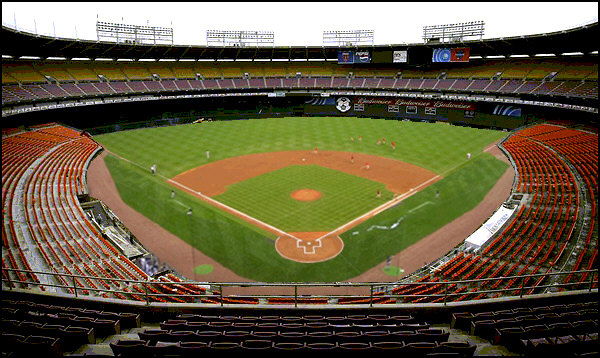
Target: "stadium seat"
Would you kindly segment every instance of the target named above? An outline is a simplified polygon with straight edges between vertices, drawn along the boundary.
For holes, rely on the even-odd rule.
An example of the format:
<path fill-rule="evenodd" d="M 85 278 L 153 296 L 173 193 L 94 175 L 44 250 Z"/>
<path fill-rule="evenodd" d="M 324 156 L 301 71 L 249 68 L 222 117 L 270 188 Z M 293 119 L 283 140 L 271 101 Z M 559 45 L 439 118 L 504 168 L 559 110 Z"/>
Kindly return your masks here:
<path fill-rule="evenodd" d="M 375 349 L 382 350 L 395 350 L 402 349 L 405 345 L 401 342 L 395 341 L 382 341 L 378 342 L 373 342 L 371 346 Z"/>
<path fill-rule="evenodd" d="M 472 357 L 476 350 L 477 346 L 464 341 L 454 341 L 452 342 L 443 342 L 439 343 L 436 349 L 437 352 L 441 352 L 456 353 L 460 354 L 463 357 Z"/>
<path fill-rule="evenodd" d="M 312 343 L 307 343 L 305 347 L 309 350 L 322 351 L 330 351 L 334 350 L 338 348 L 338 346 L 336 343 L 326 342 L 316 342 Z"/>
<path fill-rule="evenodd" d="M 229 342 L 211 342 L 210 344 L 210 348 L 216 350 L 240 350 L 241 346 L 239 343 Z"/>
<path fill-rule="evenodd" d="M 206 353 L 210 351 L 212 347 L 210 342 L 193 341 L 195 342 L 179 342 L 177 345 L 175 350 L 178 355 L 185 357 L 189 357 L 198 356 L 199 354 Z"/>
<path fill-rule="evenodd" d="M 338 343 L 339 348 L 345 350 L 365 350 L 370 349 L 372 348 L 370 343 L 360 342 L 340 342 L 342 343 Z"/>
<path fill-rule="evenodd" d="M 273 344 L 274 343 L 270 340 L 264 339 L 246 339 L 241 345 L 242 348 L 246 350 L 264 350 L 272 348 Z"/>
<path fill-rule="evenodd" d="M 297 342 L 275 342 L 273 345 L 273 349 L 280 350 L 284 350 L 288 351 L 293 350 L 302 350 L 306 348 L 305 343 Z"/>
<path fill-rule="evenodd" d="M 161 329 L 147 329 L 138 332 L 138 337 L 139 335 L 140 340 L 147 341 L 151 346 L 156 344 L 159 341 L 164 341 L 166 342 L 169 338 L 169 331 Z"/>
<path fill-rule="evenodd" d="M 109 345 L 114 355 L 117 356 L 119 355 L 123 357 L 136 357 L 142 355 L 147 354 L 148 350 L 148 345 L 146 341 L 138 340 L 123 340 L 119 339 L 114 342 L 110 342 Z"/>
<path fill-rule="evenodd" d="M 252 332 L 248 330 L 244 331 L 245 330 L 233 330 L 229 331 L 225 331 L 220 337 L 223 341 L 231 342 L 240 343 L 240 344 L 246 340 L 251 339 L 252 335 Z M 210 340 L 213 341 L 215 340 Z"/>
<path fill-rule="evenodd" d="M 277 343 L 278 342 L 303 342 L 305 341 L 307 337 L 305 332 L 303 331 L 288 331 L 286 332 L 280 332 L 276 338 Z"/>

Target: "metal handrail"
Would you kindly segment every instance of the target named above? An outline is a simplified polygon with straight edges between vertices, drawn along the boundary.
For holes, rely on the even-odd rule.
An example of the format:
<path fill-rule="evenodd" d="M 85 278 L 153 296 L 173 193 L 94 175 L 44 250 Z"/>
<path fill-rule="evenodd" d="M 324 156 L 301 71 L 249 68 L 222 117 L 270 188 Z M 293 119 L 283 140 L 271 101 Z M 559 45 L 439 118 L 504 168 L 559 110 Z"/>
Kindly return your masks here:
<path fill-rule="evenodd" d="M 485 294 L 498 294 L 509 293 L 505 297 L 516 296 L 522 298 L 527 290 L 534 289 L 542 290 L 564 288 L 568 289 L 576 285 L 586 287 L 589 292 L 598 284 L 598 270 L 585 270 L 498 277 L 456 281 L 450 281 L 394 283 L 370 282 L 355 283 L 345 282 L 320 283 L 281 282 L 275 283 L 253 282 L 222 282 L 216 283 L 189 281 L 179 282 L 172 282 L 113 278 L 28 270 L 7 268 L 2 268 L 3 274 L 3 283 L 12 291 L 16 285 L 39 287 L 52 287 L 67 291 L 72 290 L 73 297 L 86 296 L 86 292 L 95 292 L 99 294 L 106 292 L 143 296 L 143 301 L 147 306 L 155 303 L 153 299 L 159 299 L 165 297 L 190 298 L 194 299 L 217 298 L 220 305 L 224 307 L 226 299 L 240 299 L 234 304 L 256 304 L 243 302 L 244 298 L 250 299 L 273 298 L 288 299 L 296 307 L 303 302 L 322 299 L 353 298 L 358 300 L 367 297 L 359 295 L 320 295 L 312 294 L 306 297 L 298 294 L 298 288 L 332 287 L 350 288 L 369 287 L 368 303 L 353 303 L 353 304 L 373 306 L 375 298 L 398 299 L 427 297 L 437 299 L 443 298 L 442 304 L 445 306 L 450 298 L 470 294 L 476 295 Z M 227 296 L 223 295 L 223 288 L 242 287 L 246 288 L 261 287 L 278 287 L 295 289 L 293 295 L 260 295 L 256 294 Z M 89 287 L 83 287 L 77 284 L 77 279 L 96 280 L 127 285 L 140 285 L 144 288 L 144 292 L 131 292 L 120 290 L 111 290 Z M 172 286 L 183 287 L 191 285 L 216 287 L 216 290 L 208 290 L 203 294 L 192 294 L 158 293 L 150 292 L 152 285 Z M 389 287 L 387 288 L 430 286 L 442 284 L 444 288 L 436 293 L 425 293 L 397 294 L 384 292 L 376 295 L 375 287 Z M 9 272 L 44 275 L 63 278 L 59 282 L 71 282 L 71 285 L 35 282 L 10 279 Z M 548 285 L 536 285 L 535 282 L 542 282 L 544 278 L 567 275 L 573 274 L 590 274 L 590 280 L 584 282 L 556 283 Z M 520 281 L 520 285 L 506 288 L 488 289 L 481 287 L 499 280 L 509 280 Z M 478 290 L 471 292 L 449 292 L 450 285 L 459 285 L 474 286 Z M 533 281 L 533 285 L 526 284 Z"/>

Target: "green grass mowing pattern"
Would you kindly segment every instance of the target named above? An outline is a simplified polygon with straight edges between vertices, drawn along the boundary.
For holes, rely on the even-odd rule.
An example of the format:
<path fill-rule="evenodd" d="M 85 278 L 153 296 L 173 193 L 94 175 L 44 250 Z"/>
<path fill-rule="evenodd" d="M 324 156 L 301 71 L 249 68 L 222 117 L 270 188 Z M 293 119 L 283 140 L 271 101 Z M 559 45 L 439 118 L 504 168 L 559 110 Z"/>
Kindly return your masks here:
<path fill-rule="evenodd" d="M 175 188 L 175 199 L 170 198 L 172 186 L 152 175 L 147 171 L 111 155 L 106 155 L 105 162 L 110 171 L 122 199 L 135 210 L 214 259 L 239 274 L 253 276 L 253 272 L 246 269 L 250 267 L 260 267 L 264 262 L 279 261 L 282 265 L 286 260 L 275 253 L 274 246 L 275 235 L 267 233 L 236 217 L 215 208 L 180 190 Z M 192 208 L 194 213 L 190 216 L 186 215 L 188 208 Z M 203 262 L 193 262 L 194 267 L 207 263 Z"/>
<path fill-rule="evenodd" d="M 397 210 L 417 206 L 431 199 L 435 188 L 442 185 L 452 192 L 453 201 L 435 207 L 427 205 L 411 214 L 403 223 L 400 237 L 392 235 L 399 232 L 377 230 L 349 237 L 349 233 L 344 234 L 345 248 L 339 256 L 327 262 L 311 264 L 294 263 L 279 256 L 273 246 L 273 236 L 176 189 L 178 199 L 184 206 L 169 201 L 170 185 L 149 174 L 149 170 L 144 170 L 109 156 L 106 161 L 122 198 L 128 205 L 243 277 L 265 282 L 286 281 L 338 281 L 356 276 L 384 260 L 390 252 L 395 253 L 439 227 L 474 207 L 500 177 L 495 171 L 488 172 L 493 164 L 478 166 L 480 154 L 487 145 L 505 136 L 502 132 L 438 124 L 364 118 L 314 118 L 288 118 L 217 122 L 146 129 L 108 134 L 94 137 L 106 148 L 146 168 L 156 163 L 160 174 L 170 177 L 208 162 L 204 151 L 211 150 L 211 161 L 246 154 L 283 150 L 314 149 L 360 152 L 388 157 L 422 166 L 439 174 L 464 163 L 466 152 L 472 152 L 474 158 L 439 182 L 406 200 L 404 204 L 387 211 L 361 225 L 389 225 L 398 219 Z M 398 143 L 395 152 L 387 146 L 377 146 L 376 141 L 381 138 Z M 455 184 L 451 178 L 459 173 L 471 182 Z M 484 153 L 482 157 L 506 168 L 505 164 Z M 192 207 L 195 211 L 191 218 L 187 218 L 185 205 Z M 363 141 L 355 140 L 362 134 Z"/>
<path fill-rule="evenodd" d="M 264 282 L 329 282 L 346 280 L 356 276 L 385 260 L 387 256 L 400 251 L 475 207 L 505 171 L 508 165 L 486 153 L 475 157 L 447 175 L 445 179 L 430 186 L 403 201 L 400 205 L 390 209 L 352 229 L 341 236 L 345 244 L 344 250 L 336 257 L 328 261 L 309 264 L 297 263 L 283 258 L 275 252 L 273 239 L 267 238 L 268 234 L 258 232 L 241 220 L 208 206 L 190 195 L 176 189 L 176 199 L 193 208 L 193 214 L 190 218 L 185 215 L 187 208 L 176 203 L 168 196 L 173 187 L 151 175 L 147 171 L 108 155 L 106 162 L 124 201 L 133 208 L 241 276 Z M 368 230 L 372 225 L 389 226 L 404 216 L 400 226 L 393 230 Z M 440 189 L 440 199 L 435 199 L 435 189 Z M 393 263 L 401 268 L 403 263 Z M 194 266 L 205 264 L 197 261 Z M 427 201 L 434 203 L 422 206 Z"/>
<path fill-rule="evenodd" d="M 350 262 L 361 264 L 361 258 L 368 257 L 376 263 L 384 261 L 388 255 L 394 255 L 474 208 L 491 189 L 508 168 L 507 164 L 495 158 L 488 153 L 484 153 L 452 171 L 442 180 L 426 188 L 415 195 L 404 200 L 400 204 L 357 226 L 341 235 L 346 245 L 344 250 L 340 255 Z M 372 226 L 390 227 L 396 222 L 400 223 L 393 229 L 387 230 L 377 229 Z M 437 189 L 441 195 L 436 199 L 435 195 Z M 357 266 L 359 271 L 363 269 L 363 265 Z M 394 263 L 401 268 L 402 263 Z"/>
<path fill-rule="evenodd" d="M 385 189 L 385 184 L 369 180 L 316 165 L 293 165 L 228 186 L 225 193 L 214 197 L 218 201 L 241 211 L 253 217 L 287 232 L 306 231 L 331 231 L 356 218 L 392 199 L 393 193 Z M 321 192 L 322 197 L 314 201 L 297 201 L 289 195 L 297 189 L 312 189 Z M 377 199 L 376 192 L 381 189 L 382 197 Z"/>
<path fill-rule="evenodd" d="M 156 162 L 159 173 L 171 177 L 211 161 L 247 154 L 291 150 L 312 150 L 315 146 L 322 150 L 350 151 L 387 157 L 411 163 L 430 170 L 438 174 L 450 169 L 465 160 L 465 153 L 470 152 L 474 155 L 482 152 L 486 146 L 504 136 L 504 132 L 440 124 L 366 118 L 316 117 L 297 118 L 258 119 L 215 122 L 143 129 L 99 135 L 94 138 L 107 149 L 147 168 Z M 385 138 L 388 145 L 376 145 L 377 139 Z M 392 141 L 397 143 L 396 151 L 392 150 L 388 144 Z M 206 150 L 210 150 L 210 161 L 205 156 Z M 357 138 L 360 134 L 364 138 L 360 143 Z M 350 137 L 355 137 L 355 142 L 350 141 Z"/>

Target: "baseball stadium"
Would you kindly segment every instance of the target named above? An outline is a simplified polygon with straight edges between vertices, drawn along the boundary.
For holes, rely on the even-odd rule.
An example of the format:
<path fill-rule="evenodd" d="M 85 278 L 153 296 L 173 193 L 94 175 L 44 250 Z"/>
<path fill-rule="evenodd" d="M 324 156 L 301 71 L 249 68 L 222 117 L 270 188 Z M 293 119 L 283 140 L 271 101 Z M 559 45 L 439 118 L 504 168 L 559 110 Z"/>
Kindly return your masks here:
<path fill-rule="evenodd" d="M 598 76 L 597 21 L 555 32 L 499 38 L 471 39 L 464 26 L 483 31 L 477 23 L 425 27 L 423 43 L 388 45 L 338 43 L 319 46 L 279 46 L 240 42 L 241 35 L 220 34 L 223 43 L 187 46 L 156 42 L 157 32 L 168 37 L 169 29 L 97 22 L 98 41 L 42 35 L 3 24 L 2 99 L 2 325 L 3 357 L 56 357 L 183 357 L 224 349 L 240 352 L 259 350 L 340 352 L 394 350 L 406 356 L 598 356 L 598 121 Z M 154 33 L 154 44 L 137 33 Z"/>

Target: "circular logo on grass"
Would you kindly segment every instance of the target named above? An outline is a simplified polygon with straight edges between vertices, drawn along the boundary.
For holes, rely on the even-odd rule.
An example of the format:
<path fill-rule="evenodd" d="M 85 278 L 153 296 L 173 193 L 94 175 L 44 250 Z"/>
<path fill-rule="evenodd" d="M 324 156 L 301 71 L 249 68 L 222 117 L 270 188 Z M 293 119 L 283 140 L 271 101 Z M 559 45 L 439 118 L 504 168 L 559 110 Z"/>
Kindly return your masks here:
<path fill-rule="evenodd" d="M 405 272 L 404 271 L 402 268 L 394 266 L 387 266 L 389 267 L 384 267 L 383 270 L 384 273 L 390 276 L 398 276 Z"/>
<path fill-rule="evenodd" d="M 208 274 L 212 272 L 214 268 L 212 265 L 208 264 L 204 264 L 202 265 L 196 266 L 194 269 L 194 273 L 197 274 L 201 275 Z"/>

